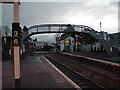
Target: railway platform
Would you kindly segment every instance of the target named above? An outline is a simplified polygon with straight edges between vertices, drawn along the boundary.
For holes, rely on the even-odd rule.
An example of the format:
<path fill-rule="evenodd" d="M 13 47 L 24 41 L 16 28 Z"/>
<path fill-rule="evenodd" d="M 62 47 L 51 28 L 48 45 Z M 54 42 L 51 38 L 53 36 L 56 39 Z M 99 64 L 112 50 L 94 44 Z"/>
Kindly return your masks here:
<path fill-rule="evenodd" d="M 81 90 L 79 86 L 78 86 L 71 80 L 65 75 L 57 68 L 43 56 L 41 55 L 39 56 L 29 56 L 25 57 L 22 61 L 21 59 L 21 88 L 58 88 L 73 89 L 75 90 L 79 88 L 79 90 Z M 2 63 L 2 86 L 3 90 L 5 88 L 15 88 L 14 75 L 14 71 L 13 64 L 14 66 L 13 62 L 9 61 L 6 61 Z"/>
<path fill-rule="evenodd" d="M 90 53 L 82 52 L 62 52 L 62 54 L 66 54 L 67 55 L 79 57 L 86 58 L 86 59 L 95 61 L 108 64 L 116 66 L 119 66 L 120 68 L 120 57 L 110 57 L 108 54 L 104 53 L 98 53 L 94 52 Z"/>

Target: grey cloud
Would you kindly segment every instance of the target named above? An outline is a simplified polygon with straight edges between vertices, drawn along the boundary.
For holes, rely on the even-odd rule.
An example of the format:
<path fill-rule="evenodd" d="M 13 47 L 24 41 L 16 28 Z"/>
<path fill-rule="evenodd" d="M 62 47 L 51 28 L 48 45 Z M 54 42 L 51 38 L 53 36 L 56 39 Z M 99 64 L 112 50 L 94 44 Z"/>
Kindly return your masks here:
<path fill-rule="evenodd" d="M 84 3 L 84 7 L 83 5 L 82 9 L 84 12 L 84 16 L 86 16 L 91 15 L 95 17 L 95 19 L 101 17 L 99 18 L 103 18 L 107 15 L 109 15 L 114 16 L 112 15 L 117 14 L 117 3 L 115 2 L 103 2 L 99 3 L 96 5 L 95 1 L 94 3 L 88 2 L 89 3 Z"/>
<path fill-rule="evenodd" d="M 12 27 L 13 17 L 13 5 L 5 4 L 6 5 L 2 5 L 2 25 L 7 25 L 11 28 Z"/>
<path fill-rule="evenodd" d="M 2 5 L 0 3 L 0 27 L 2 24 Z"/>
<path fill-rule="evenodd" d="M 113 17 L 113 16 L 117 18 L 117 3 L 113 2 L 103 2 L 103 0 L 99 3 L 95 2 L 94 3 L 88 2 L 71 2 L 73 3 L 67 2 L 21 2 L 20 11 L 20 22 L 22 26 L 27 25 L 29 28 L 32 25 L 36 24 L 49 23 L 64 23 L 66 21 L 66 17 L 68 16 L 72 16 L 75 17 L 79 14 L 81 14 L 83 18 L 87 17 L 88 16 L 94 16 L 93 21 L 96 21 L 96 19 L 101 18 L 103 18 L 107 16 L 109 17 Z M 3 23 L 8 25 L 11 26 L 12 19 L 13 7 L 9 6 L 4 6 L 3 11 L 3 16 L 4 18 Z M 90 21 L 89 23 L 91 23 Z"/>
<path fill-rule="evenodd" d="M 54 38 L 53 40 L 54 36 L 54 34 L 45 34 L 43 35 L 35 35 L 30 37 L 33 38 L 37 38 L 39 42 L 40 41 L 47 41 L 54 42 Z"/>
<path fill-rule="evenodd" d="M 43 23 L 55 23 L 55 22 L 57 23 L 62 22 L 63 19 L 61 18 L 67 15 L 66 14 L 72 10 L 72 8 L 74 8 L 77 3 L 72 4 L 74 3 L 23 3 L 24 6 L 22 7 L 21 5 L 21 11 L 22 13 L 23 8 L 24 10 L 24 14 L 21 13 L 21 19 L 22 22 L 24 23 L 30 21 L 29 23 L 35 22 L 38 23 L 36 22 Z M 26 4 L 27 7 L 26 8 L 24 4 Z M 26 20 L 25 22 L 23 21 Z"/>

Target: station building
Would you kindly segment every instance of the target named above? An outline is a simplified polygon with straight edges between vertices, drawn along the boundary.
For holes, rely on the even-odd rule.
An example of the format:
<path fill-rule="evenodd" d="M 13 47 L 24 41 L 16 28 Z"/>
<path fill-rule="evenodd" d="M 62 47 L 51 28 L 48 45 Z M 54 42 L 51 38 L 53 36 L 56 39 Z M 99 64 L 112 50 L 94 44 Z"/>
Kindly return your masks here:
<path fill-rule="evenodd" d="M 56 38 L 57 48 L 62 52 L 75 52 L 73 51 L 87 52 L 100 51 L 104 51 L 104 49 L 100 43 L 95 39 L 94 39 L 88 35 L 87 37 L 87 34 L 85 38 L 79 36 L 79 38 L 77 35 L 67 34 L 69 35 L 64 34 L 62 35 L 60 36 L 62 37 L 58 37 Z"/>
<path fill-rule="evenodd" d="M 60 51 L 64 51 L 73 52 L 74 50 L 75 41 L 73 37 L 69 36 L 65 38 L 61 38 L 60 45 Z"/>

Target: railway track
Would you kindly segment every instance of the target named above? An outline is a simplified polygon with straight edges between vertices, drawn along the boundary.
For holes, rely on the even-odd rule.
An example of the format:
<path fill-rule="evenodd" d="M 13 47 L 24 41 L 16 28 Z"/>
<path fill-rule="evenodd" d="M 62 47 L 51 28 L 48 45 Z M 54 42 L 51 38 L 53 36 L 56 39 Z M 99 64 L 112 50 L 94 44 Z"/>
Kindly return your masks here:
<path fill-rule="evenodd" d="M 102 89 L 104 90 L 104 87 L 101 86 L 94 82 L 92 82 L 87 78 L 83 76 L 79 73 L 73 70 L 67 66 L 58 61 L 56 61 L 53 57 L 47 56 L 45 56 L 48 60 L 58 67 L 63 73 L 64 71 L 64 75 L 65 74 L 79 86 L 84 90 L 85 89 L 91 88 Z"/>
<path fill-rule="evenodd" d="M 48 54 L 44 56 L 47 58 L 61 70 L 64 68 L 70 69 L 66 70 L 62 71 L 65 72 L 67 73 L 65 74 L 76 82 L 75 83 L 79 85 L 80 87 L 85 87 L 84 86 L 85 85 L 86 89 L 87 87 L 90 88 L 115 88 L 120 89 L 119 87 L 120 85 L 119 71 L 118 74 L 113 74 L 117 72 L 118 71 L 115 71 L 110 73 L 106 67 L 106 69 L 102 71 L 103 70 L 98 68 L 100 68 L 99 64 L 98 66 L 94 65 L 96 63 L 92 63 L 93 66 L 90 65 L 91 61 L 90 63 L 86 63 L 85 61 L 80 61 L 80 60 L 78 61 L 79 58 L 74 57 L 74 58 L 70 56 L 69 57 L 64 55 L 58 54 Z M 86 79 L 88 80 L 86 81 L 78 80 L 79 79 L 78 76 L 80 76 L 80 75 Z M 85 84 L 83 86 L 81 85 L 82 82 L 86 82 L 88 83 L 89 82 L 88 86 L 87 84 Z M 72 72 L 77 73 L 75 74 L 69 73 L 69 70 Z M 93 84 L 94 82 L 94 85 L 89 84 L 91 83 L 91 80 Z M 75 79 L 73 79 L 74 78 L 75 76 Z M 79 84 L 79 82 L 80 82 L 80 85 Z M 81 83 L 80 81 L 82 81 Z M 68 71 L 68 72 L 65 71 Z M 107 73 L 109 74 L 106 74 Z"/>
<path fill-rule="evenodd" d="M 56 56 L 64 60 L 66 60 L 67 61 L 67 63 L 71 64 L 72 63 L 72 66 L 73 66 L 79 69 L 79 68 L 83 68 L 84 70 L 87 70 L 92 72 L 92 75 L 94 73 L 94 74 L 97 73 L 97 75 L 100 75 L 105 78 L 111 79 L 113 81 L 113 80 L 119 82 L 120 83 L 120 75 L 118 75 L 116 76 L 115 74 L 112 73 L 119 73 L 119 72 L 117 72 L 116 70 L 113 72 L 113 70 L 111 71 L 111 69 L 113 69 L 113 68 L 109 69 L 104 67 L 102 69 L 105 69 L 104 71 L 98 68 L 100 68 L 100 65 L 98 66 L 98 64 L 93 61 L 93 62 L 90 62 L 91 65 L 88 64 L 87 62 L 83 64 L 80 64 L 80 62 L 74 62 L 70 60 L 70 59 L 64 58 L 62 56 Z M 107 71 L 111 71 L 111 73 Z M 91 63 L 94 63 L 94 64 L 91 64 Z M 75 66 L 75 65 L 77 65 Z M 78 66 L 78 65 L 80 65 Z M 95 66 L 93 67 L 93 66 Z M 90 67 L 88 68 L 88 67 Z M 96 67 L 94 68 L 94 67 Z M 94 70 L 94 69 L 96 69 Z M 82 63 L 83 63 L 83 62 Z M 92 66 L 91 65 L 92 65 Z M 109 68 L 110 68 L 110 67 Z M 98 73 L 99 72 L 99 73 Z M 106 74 L 105 73 L 106 73 Z M 109 74 L 108 74 L 109 73 Z"/>

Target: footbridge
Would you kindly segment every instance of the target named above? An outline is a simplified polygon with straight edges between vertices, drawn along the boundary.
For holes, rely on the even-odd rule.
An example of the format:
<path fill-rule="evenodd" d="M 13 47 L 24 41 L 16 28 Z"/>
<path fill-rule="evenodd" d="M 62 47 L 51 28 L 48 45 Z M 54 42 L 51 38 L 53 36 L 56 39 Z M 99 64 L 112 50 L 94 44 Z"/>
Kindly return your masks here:
<path fill-rule="evenodd" d="M 118 43 L 113 40 L 109 35 L 104 35 L 107 33 L 103 32 L 99 32 L 88 26 L 82 25 L 71 25 L 70 27 L 70 24 L 44 24 L 40 25 L 34 25 L 28 28 L 24 28 L 23 30 L 22 37 L 23 35 L 22 39 L 25 41 L 31 36 L 36 34 L 51 33 L 85 33 L 89 34 L 95 38 L 103 47 L 109 55 L 114 56 L 116 56 L 118 52 L 117 49 L 118 51 Z M 107 39 L 103 38 L 106 36 Z"/>

